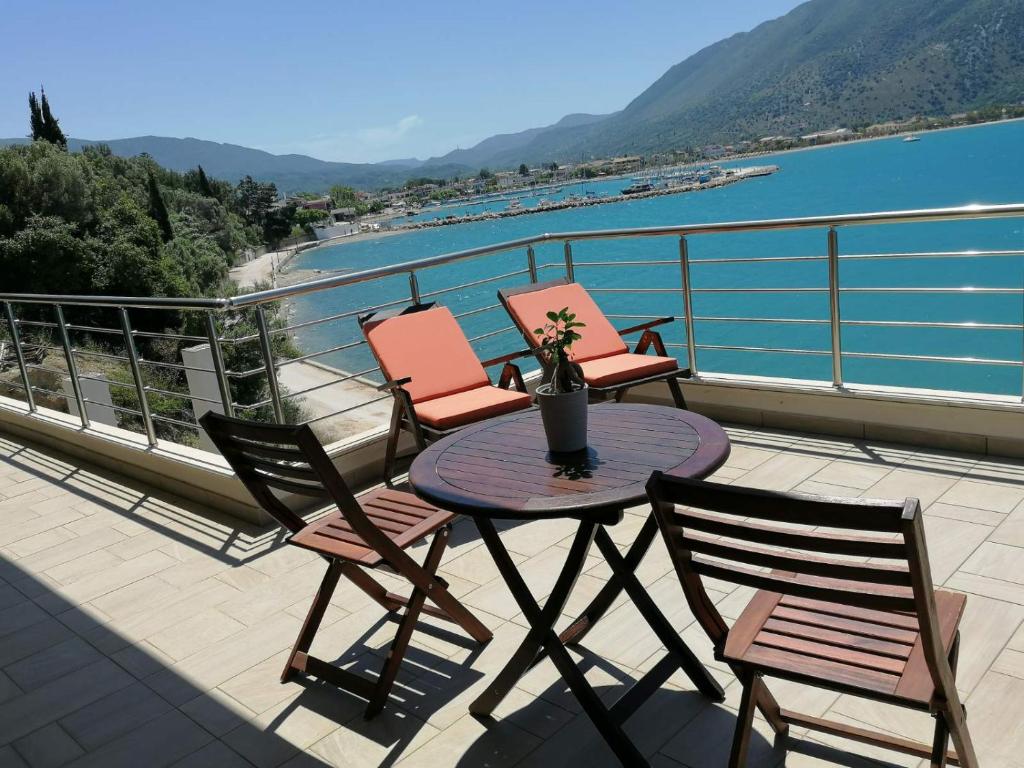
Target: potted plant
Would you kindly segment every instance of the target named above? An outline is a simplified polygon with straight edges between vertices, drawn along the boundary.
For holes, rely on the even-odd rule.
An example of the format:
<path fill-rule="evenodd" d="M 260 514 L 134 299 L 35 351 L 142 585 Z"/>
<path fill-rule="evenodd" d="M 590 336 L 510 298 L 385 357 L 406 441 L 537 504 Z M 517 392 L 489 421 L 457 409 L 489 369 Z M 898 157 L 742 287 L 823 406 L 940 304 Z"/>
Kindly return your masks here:
<path fill-rule="evenodd" d="M 563 453 L 580 451 L 587 446 L 587 414 L 588 394 L 581 367 L 570 359 L 572 344 L 582 338 L 576 329 L 585 327 L 584 323 L 575 321 L 576 315 L 566 307 L 557 312 L 551 311 L 545 313 L 550 323 L 532 332 L 541 338 L 540 353 L 545 356 L 545 367 L 550 379 L 536 388 L 538 402 L 549 448 L 552 452 Z"/>

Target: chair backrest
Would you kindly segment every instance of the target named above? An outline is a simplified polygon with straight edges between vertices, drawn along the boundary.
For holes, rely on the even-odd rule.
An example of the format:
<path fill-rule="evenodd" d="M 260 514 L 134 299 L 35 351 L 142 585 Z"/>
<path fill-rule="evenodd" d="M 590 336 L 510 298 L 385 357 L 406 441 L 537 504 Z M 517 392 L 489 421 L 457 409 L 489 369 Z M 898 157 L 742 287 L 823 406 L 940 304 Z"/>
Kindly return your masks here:
<path fill-rule="evenodd" d="M 200 423 L 241 481 L 260 506 L 288 531 L 294 534 L 306 526 L 305 521 L 285 504 L 274 491 L 296 494 L 334 502 L 353 530 L 371 547 L 385 555 L 395 548 L 388 538 L 367 517 L 309 426 L 272 425 L 249 422 L 209 411 L 200 419 Z"/>
<path fill-rule="evenodd" d="M 674 477 L 655 471 L 646 487 L 656 516 L 691 609 L 716 646 L 723 644 L 729 628 L 705 590 L 704 578 L 713 578 L 785 595 L 881 611 L 898 611 L 916 614 L 926 659 L 936 685 L 940 690 L 939 669 L 948 669 L 941 640 L 919 501 L 910 497 L 903 501 L 837 498 L 767 491 Z"/>
<path fill-rule="evenodd" d="M 397 311 L 369 313 L 358 318 L 364 334 L 386 378 L 392 380 L 412 378 L 405 388 L 415 403 L 465 391 L 490 384 L 490 379 L 455 318 L 447 308 L 435 304 L 412 305 Z"/>
<path fill-rule="evenodd" d="M 628 351 L 628 347 L 614 327 L 589 294 L 580 284 L 563 279 L 500 290 L 497 295 L 531 348 L 540 347 L 540 339 L 533 331 L 549 322 L 546 315 L 548 311 L 557 311 L 567 306 L 576 316 L 576 321 L 585 323 L 586 327 L 580 331 L 582 338 L 573 344 L 572 357 L 577 362 L 585 362 L 618 354 Z"/>

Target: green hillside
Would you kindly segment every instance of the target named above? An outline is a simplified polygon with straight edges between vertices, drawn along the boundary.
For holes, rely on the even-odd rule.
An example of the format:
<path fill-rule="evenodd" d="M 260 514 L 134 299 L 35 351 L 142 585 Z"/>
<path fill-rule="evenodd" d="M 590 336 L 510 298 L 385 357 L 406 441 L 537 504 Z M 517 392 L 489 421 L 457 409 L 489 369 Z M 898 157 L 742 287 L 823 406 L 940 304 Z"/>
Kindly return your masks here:
<path fill-rule="evenodd" d="M 686 145 L 701 145 L 778 134 L 796 135 L 841 125 L 851 126 L 916 115 L 949 114 L 995 103 L 1024 102 L 1024 2 L 1012 0 L 811 0 L 784 16 L 714 44 L 672 68 L 621 111 L 598 123 L 541 134 L 529 145 L 491 160 L 494 164 L 544 159 L 654 151 Z"/>

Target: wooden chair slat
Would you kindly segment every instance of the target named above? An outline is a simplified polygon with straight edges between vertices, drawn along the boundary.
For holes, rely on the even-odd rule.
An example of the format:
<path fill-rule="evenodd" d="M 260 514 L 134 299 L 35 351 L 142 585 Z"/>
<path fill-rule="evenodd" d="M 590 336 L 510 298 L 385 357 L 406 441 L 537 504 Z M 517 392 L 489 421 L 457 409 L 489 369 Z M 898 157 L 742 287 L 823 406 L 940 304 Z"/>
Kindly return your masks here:
<path fill-rule="evenodd" d="M 825 614 L 850 618 L 862 621 L 911 631 L 915 633 L 919 631 L 919 621 L 916 615 L 912 612 L 899 613 L 878 611 L 852 606 L 848 606 L 795 596 L 784 596 L 781 601 L 781 605 L 793 608 Z"/>
<path fill-rule="evenodd" d="M 778 618 L 777 614 L 764 621 L 763 630 L 793 637 L 810 639 L 825 644 L 887 656 L 906 661 L 913 646 L 879 639 L 872 637 L 840 631 L 835 629 L 797 623 Z"/>
<path fill-rule="evenodd" d="M 254 476 L 258 478 L 265 486 L 290 493 L 306 496 L 324 498 L 328 498 L 330 495 L 322 486 L 310 483 L 302 483 L 289 480 L 257 470 L 250 473 Z"/>
<path fill-rule="evenodd" d="M 900 679 L 899 675 L 870 670 L 827 659 L 809 657 L 803 654 L 780 649 L 753 645 L 745 657 L 745 661 L 756 665 L 760 668 L 786 678 L 798 680 L 803 679 L 827 681 L 844 685 L 850 688 L 888 695 L 893 693 Z"/>
<path fill-rule="evenodd" d="M 811 657 L 833 660 L 851 666 L 860 667 L 864 669 L 880 671 L 895 675 L 902 675 L 906 664 L 906 660 L 838 646 L 821 643 L 814 640 L 763 630 L 755 638 L 753 645 L 780 649 L 802 654 Z"/>
<path fill-rule="evenodd" d="M 906 566 L 887 564 L 865 564 L 814 557 L 803 553 L 791 554 L 778 550 L 771 550 L 750 545 L 740 547 L 725 541 L 711 539 L 700 535 L 684 534 L 681 542 L 692 551 L 752 565 L 804 574 L 873 583 L 910 587 L 910 579 Z"/>
<path fill-rule="evenodd" d="M 673 521 L 680 526 L 718 535 L 792 549 L 853 556 L 889 559 L 905 559 L 905 546 L 901 540 L 886 540 L 875 537 L 863 537 L 831 533 L 827 536 L 795 529 L 785 529 L 749 521 L 724 520 L 720 517 L 691 510 L 673 512 Z"/>
<path fill-rule="evenodd" d="M 908 646 L 915 642 L 918 634 L 916 627 L 912 630 L 904 629 L 885 624 L 859 620 L 838 615 L 802 610 L 787 606 L 785 597 L 773 613 L 773 617 L 790 622 L 807 626 L 840 631 L 855 635 L 896 643 Z M 840 606 L 836 608 L 854 608 L 851 606 Z M 876 610 L 870 613 L 881 613 Z"/>
<path fill-rule="evenodd" d="M 886 585 L 867 584 L 809 576 L 794 578 L 781 576 L 777 574 L 760 572 L 732 565 L 728 565 L 693 557 L 692 562 L 693 570 L 698 574 L 770 591 L 834 602 L 845 602 L 857 606 L 885 610 L 906 610 L 914 608 L 914 599 L 910 590 Z"/>

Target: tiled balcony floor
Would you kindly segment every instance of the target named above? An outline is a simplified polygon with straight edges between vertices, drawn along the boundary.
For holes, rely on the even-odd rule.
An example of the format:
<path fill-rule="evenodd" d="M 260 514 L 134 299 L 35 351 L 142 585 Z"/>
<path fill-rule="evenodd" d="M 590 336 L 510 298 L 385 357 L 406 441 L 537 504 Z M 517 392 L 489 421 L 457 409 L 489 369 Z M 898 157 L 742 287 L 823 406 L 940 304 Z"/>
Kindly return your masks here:
<path fill-rule="evenodd" d="M 615 761 L 547 662 L 534 668 L 488 723 L 475 720 L 465 708 L 524 635 L 524 623 L 470 523 L 458 523 L 442 574 L 494 631 L 496 639 L 480 652 L 449 633 L 417 633 L 393 701 L 380 718 L 364 722 L 361 702 L 331 687 L 300 681 L 280 685 L 277 677 L 324 567 L 313 554 L 281 545 L 278 532 L 243 528 L 173 498 L 46 450 L 0 437 L 0 766 L 381 766 L 606 766 Z M 958 677 L 982 764 L 988 768 L 1024 766 L 1024 464 L 896 446 L 733 428 L 733 454 L 717 479 L 762 487 L 848 495 L 919 496 L 925 508 L 935 582 L 968 593 Z M 678 675 L 636 714 L 626 729 L 659 768 L 724 766 L 734 721 L 739 685 L 730 683 L 725 706 L 709 705 Z M 580 659 L 599 692 L 610 698 L 661 656 L 657 643 L 630 604 L 621 603 L 589 637 Z M 375 671 L 393 630 L 378 607 L 351 588 L 339 589 L 312 652 Z M 930 741 L 930 717 L 777 682 L 772 686 L 783 705 Z M 761 723 L 750 766 L 918 766 L 918 760 L 827 737 L 792 740 L 789 755 L 773 750 L 767 726 Z M 557 521 L 507 527 L 502 536 L 536 592 L 546 592 L 561 562 L 571 525 Z M 641 568 L 642 579 L 695 650 L 711 664 L 708 641 L 693 623 L 662 546 L 657 542 Z M 577 611 L 608 575 L 596 556 L 567 611 Z M 734 618 L 750 593 L 741 587 L 719 596 L 723 614 Z M 638 509 L 612 531 L 619 543 L 627 543 L 643 518 Z M 731 683 L 729 672 L 715 664 L 718 679 Z"/>

